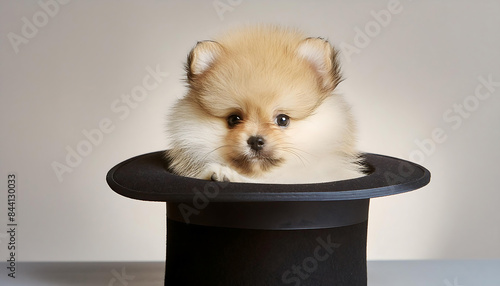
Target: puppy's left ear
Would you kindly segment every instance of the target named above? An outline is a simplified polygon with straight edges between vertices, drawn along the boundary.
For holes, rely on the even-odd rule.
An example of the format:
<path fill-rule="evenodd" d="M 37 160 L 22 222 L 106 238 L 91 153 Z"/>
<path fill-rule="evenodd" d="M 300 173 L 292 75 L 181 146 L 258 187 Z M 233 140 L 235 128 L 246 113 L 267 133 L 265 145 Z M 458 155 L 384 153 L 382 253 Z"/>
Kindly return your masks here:
<path fill-rule="evenodd" d="M 337 60 L 337 51 L 335 51 L 328 41 L 321 38 L 307 38 L 300 43 L 297 49 L 297 54 L 309 62 L 320 78 L 322 84 L 322 88 L 329 92 L 333 91 L 342 80 L 340 72 L 340 66 Z"/>
<path fill-rule="evenodd" d="M 193 78 L 206 72 L 222 54 L 223 50 L 222 46 L 218 43 L 214 41 L 201 41 L 203 42 L 198 42 L 196 46 L 192 49 L 188 56 L 186 67 L 187 76 L 189 81 L 193 81 Z"/>

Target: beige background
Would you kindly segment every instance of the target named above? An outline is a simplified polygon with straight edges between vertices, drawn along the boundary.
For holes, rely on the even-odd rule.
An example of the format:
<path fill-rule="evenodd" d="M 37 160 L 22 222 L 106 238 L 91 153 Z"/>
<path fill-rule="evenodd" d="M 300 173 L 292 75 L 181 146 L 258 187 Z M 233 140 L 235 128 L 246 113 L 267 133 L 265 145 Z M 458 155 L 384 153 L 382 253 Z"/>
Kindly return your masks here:
<path fill-rule="evenodd" d="M 368 259 L 463 259 L 500 258 L 500 229 L 498 169 L 500 134 L 500 85 L 483 86 L 479 77 L 500 83 L 500 5 L 498 1 L 263 1 L 141 1 L 74 1 L 64 4 L 50 0 L 42 1 L 0 1 L 0 129 L 1 133 L 0 164 L 0 259 L 7 258 L 6 216 L 6 195 L 7 173 L 16 172 L 18 177 L 18 259 L 25 261 L 70 261 L 163 260 L 165 252 L 165 209 L 163 204 L 137 201 L 118 196 L 106 186 L 105 174 L 115 164 L 132 156 L 167 148 L 164 126 L 165 115 L 172 103 L 185 92 L 183 66 L 186 55 L 196 41 L 206 39 L 231 27 L 247 23 L 273 23 L 299 27 L 312 36 L 324 36 L 343 51 L 341 58 L 346 80 L 338 87 L 353 107 L 359 126 L 359 146 L 361 150 L 418 161 L 432 171 L 432 183 L 423 189 L 403 195 L 371 200 Z M 86 148 L 88 154 L 58 178 L 51 165 L 65 162 L 68 150 Z M 104 131 L 90 146 L 84 134 L 99 127 Z M 148 69 L 157 69 L 169 76 L 154 79 Z M 127 103 L 127 94 L 146 92 Z M 460 114 L 459 103 L 467 108 Z"/>

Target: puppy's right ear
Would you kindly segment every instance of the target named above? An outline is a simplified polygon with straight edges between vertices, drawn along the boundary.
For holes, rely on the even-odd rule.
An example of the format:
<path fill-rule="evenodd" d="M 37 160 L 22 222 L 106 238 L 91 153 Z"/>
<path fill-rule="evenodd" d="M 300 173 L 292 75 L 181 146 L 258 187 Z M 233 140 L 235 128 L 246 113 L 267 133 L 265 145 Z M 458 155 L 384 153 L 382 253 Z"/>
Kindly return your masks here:
<path fill-rule="evenodd" d="M 322 84 L 322 88 L 323 88 L 331 93 L 342 80 L 340 72 L 340 66 L 337 59 L 337 53 L 327 40 L 320 38 L 307 38 L 300 43 L 297 51 L 298 55 L 307 61 L 320 77 Z"/>
<path fill-rule="evenodd" d="M 202 74 L 208 70 L 213 64 L 218 57 L 222 54 L 223 50 L 222 46 L 218 43 L 214 41 L 201 41 L 203 42 L 198 42 L 196 46 L 192 49 L 188 56 L 186 67 L 187 76 L 189 81 L 192 81 L 194 77 Z"/>

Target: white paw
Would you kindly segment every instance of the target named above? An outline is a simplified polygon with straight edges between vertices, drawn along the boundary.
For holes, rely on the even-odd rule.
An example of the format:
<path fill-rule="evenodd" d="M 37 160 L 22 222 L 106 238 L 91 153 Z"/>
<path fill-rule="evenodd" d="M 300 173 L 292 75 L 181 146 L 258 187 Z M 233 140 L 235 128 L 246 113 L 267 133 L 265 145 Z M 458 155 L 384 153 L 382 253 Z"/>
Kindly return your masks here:
<path fill-rule="evenodd" d="M 234 170 L 224 165 L 212 163 L 206 166 L 204 171 L 201 171 L 200 178 L 208 180 L 223 182 L 243 182 L 247 181 L 247 179 Z"/>

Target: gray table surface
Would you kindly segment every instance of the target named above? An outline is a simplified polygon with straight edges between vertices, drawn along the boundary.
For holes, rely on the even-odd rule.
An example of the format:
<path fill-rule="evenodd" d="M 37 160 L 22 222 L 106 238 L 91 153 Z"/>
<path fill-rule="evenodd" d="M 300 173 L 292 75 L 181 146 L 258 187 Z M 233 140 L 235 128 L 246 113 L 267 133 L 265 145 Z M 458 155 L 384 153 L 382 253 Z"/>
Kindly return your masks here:
<path fill-rule="evenodd" d="M 75 285 L 130 286 L 156 286 L 163 285 L 164 273 L 164 262 L 67 262 L 63 263 L 27 262 L 19 262 L 16 266 L 16 278 L 8 277 L 7 263 L 3 261 L 0 265 L 0 286 L 18 285 L 34 286 Z M 368 286 L 374 286 L 452 286 L 500 286 L 500 260 L 467 260 L 427 261 L 368 261 Z"/>

